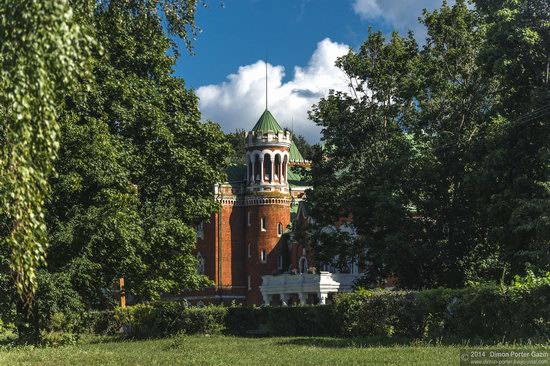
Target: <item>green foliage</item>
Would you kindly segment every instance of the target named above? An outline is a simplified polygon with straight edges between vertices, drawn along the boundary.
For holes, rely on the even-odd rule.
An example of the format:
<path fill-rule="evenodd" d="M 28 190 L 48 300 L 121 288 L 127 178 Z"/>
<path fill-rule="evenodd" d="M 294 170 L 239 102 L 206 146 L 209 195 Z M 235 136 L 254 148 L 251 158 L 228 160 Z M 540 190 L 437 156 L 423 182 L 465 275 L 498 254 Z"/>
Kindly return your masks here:
<path fill-rule="evenodd" d="M 220 306 L 208 306 L 203 308 L 189 307 L 186 303 L 174 302 L 161 302 L 163 303 L 142 304 L 124 308 L 116 308 L 114 317 L 116 321 L 121 323 L 125 333 L 130 337 L 143 338 L 161 337 L 180 333 L 189 334 L 214 334 L 223 331 L 223 321 L 228 309 Z"/>
<path fill-rule="evenodd" d="M 85 333 L 101 335 L 112 335 L 120 332 L 122 328 L 122 324 L 121 324 L 116 321 L 120 318 L 115 317 L 115 310 L 104 310 L 100 311 L 88 311 L 83 314 L 80 325 L 81 326 L 80 331 L 81 333 Z"/>
<path fill-rule="evenodd" d="M 43 207 L 49 189 L 48 180 L 53 171 L 53 165 L 59 145 L 59 107 L 63 97 L 74 90 L 79 77 L 85 74 L 87 57 L 91 41 L 84 33 L 85 29 L 77 24 L 68 0 L 54 1 L 0 1 L 0 117 L 2 121 L 0 128 L 0 205 L 1 215 L 7 222 L 7 232 L 1 236 L 2 244 L 11 247 L 10 267 L 13 271 L 18 292 L 29 301 L 36 290 L 36 268 L 44 263 L 47 243 Z"/>
<path fill-rule="evenodd" d="M 292 140 L 295 145 L 302 155 L 306 160 L 311 160 L 313 152 L 313 148 L 311 144 L 307 141 L 303 135 L 298 134 L 292 136 Z"/>
<path fill-rule="evenodd" d="M 259 308 L 241 307 L 233 307 L 229 308 L 224 321 L 225 329 L 226 333 L 235 335 L 246 336 L 251 331 L 265 332 L 272 336 L 335 336 L 334 330 L 338 327 L 334 321 L 333 308 L 330 306 L 301 306 L 297 307 L 263 307 Z"/>
<path fill-rule="evenodd" d="M 284 307 L 235 307 L 209 306 L 200 308 L 177 302 L 159 302 L 119 308 L 114 312 L 95 313 L 87 318 L 85 329 L 103 334 L 123 330 L 129 337 L 142 338 L 163 337 L 179 333 L 192 334 L 213 334 L 222 332 L 233 335 L 246 336 L 253 334 L 263 334 L 271 336 L 291 336 L 374 337 L 378 339 L 397 339 L 430 341 L 441 339 L 451 342 L 462 342 L 468 340 L 476 343 L 503 341 L 511 342 L 544 341 L 550 337 L 550 285 L 547 279 L 541 279 L 529 286 L 506 286 L 484 285 L 461 289 L 439 289 L 412 291 L 361 290 L 337 295 L 333 305 Z"/>
<path fill-rule="evenodd" d="M 84 307 L 80 300 L 78 294 L 72 287 L 69 274 L 65 273 L 50 273 L 41 269 L 38 276 L 39 286 L 33 310 L 38 314 L 38 320 L 42 331 L 49 332 L 79 333 L 81 318 L 84 311 Z"/>
<path fill-rule="evenodd" d="M 516 274 L 524 274 L 528 269 L 548 271 L 550 267 L 550 215 L 549 156 L 550 126 L 547 122 L 549 97 L 548 88 L 548 7 L 545 1 L 479 1 L 476 8 L 468 8 L 463 0 L 423 14 L 421 22 L 427 27 L 428 37 L 424 46 L 419 48 L 411 34 L 404 38 L 394 33 L 387 41 L 381 33 L 371 33 L 358 52 L 351 51 L 336 63 L 350 78 L 355 89 L 353 93 L 333 93 L 319 102 L 309 115 L 323 129 L 324 149 L 314 150 L 311 176 L 313 188 L 307 197 L 315 224 L 302 227 L 298 236 L 309 241 L 321 263 L 356 261 L 368 250 L 368 278 L 376 283 L 394 274 L 401 288 L 463 287 L 470 281 L 508 281 Z M 352 217 L 357 237 L 336 228 L 330 232 L 325 229 L 343 217 Z"/>
<path fill-rule="evenodd" d="M 430 290 L 402 292 L 374 291 L 347 293 L 340 294 L 336 297 L 334 314 L 342 336 L 369 336 L 402 337 L 427 340 L 442 338 L 449 341 L 458 342 L 465 340 L 480 342 L 496 341 L 545 340 L 550 336 L 550 318 L 548 298 L 550 291 L 549 283 L 542 283 L 527 290 L 512 286 L 503 288 L 492 285 L 454 290 L 441 288 Z"/>
<path fill-rule="evenodd" d="M 245 147 L 246 131 L 238 128 L 235 132 L 226 134 L 226 137 L 229 143 L 231 144 L 232 148 L 230 159 L 230 162 L 236 164 L 245 164 L 245 157 L 246 151 Z"/>
<path fill-rule="evenodd" d="M 212 186 L 222 180 L 229 148 L 224 135 L 216 124 L 200 122 L 197 97 L 192 91 L 186 89 L 183 80 L 171 76 L 175 62 L 174 43 L 164 28 L 163 19 L 187 23 L 169 25 L 169 31 L 185 39 L 184 26 L 195 29 L 193 16 L 196 1 L 151 1 L 141 2 L 111 1 L 97 6 L 94 16 L 84 20 L 91 23 L 98 46 L 94 53 L 93 79 L 68 100 L 62 116 L 62 136 L 60 157 L 56 165 L 59 175 L 51 180 L 53 193 L 48 206 L 47 220 L 51 244 L 49 271 L 70 273 L 73 285 L 88 308 L 104 309 L 112 306 L 112 282 L 124 276 L 127 289 L 137 300 L 158 299 L 162 292 L 168 293 L 199 287 L 210 283 L 205 277 L 196 274 L 196 261 L 192 253 L 196 242 L 194 226 L 218 208 L 212 196 Z"/>

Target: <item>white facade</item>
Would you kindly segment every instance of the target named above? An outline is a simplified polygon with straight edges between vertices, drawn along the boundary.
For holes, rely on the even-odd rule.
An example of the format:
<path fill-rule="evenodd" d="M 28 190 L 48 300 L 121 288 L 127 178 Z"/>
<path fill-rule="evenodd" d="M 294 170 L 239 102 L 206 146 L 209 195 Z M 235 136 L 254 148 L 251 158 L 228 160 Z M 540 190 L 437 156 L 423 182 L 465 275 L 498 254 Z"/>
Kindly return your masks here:
<path fill-rule="evenodd" d="M 361 274 L 341 273 L 333 273 L 321 271 L 317 274 L 301 273 L 303 274 L 293 274 L 271 275 L 262 276 L 263 281 L 260 287 L 263 297 L 264 304 L 270 304 L 274 295 L 278 295 L 282 301 L 282 305 L 286 306 L 291 295 L 297 294 L 301 305 L 305 305 L 309 294 L 316 294 L 320 304 L 326 304 L 329 293 L 334 293 L 342 291 L 351 291 L 355 280 L 362 276 Z"/>

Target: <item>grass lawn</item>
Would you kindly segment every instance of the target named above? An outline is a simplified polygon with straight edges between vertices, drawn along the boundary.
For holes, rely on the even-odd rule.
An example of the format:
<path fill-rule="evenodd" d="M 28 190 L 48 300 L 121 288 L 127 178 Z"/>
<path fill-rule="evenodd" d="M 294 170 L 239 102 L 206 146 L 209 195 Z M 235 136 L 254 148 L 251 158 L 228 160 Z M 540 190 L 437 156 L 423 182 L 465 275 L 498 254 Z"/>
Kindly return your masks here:
<path fill-rule="evenodd" d="M 385 346 L 368 344 L 364 340 L 352 339 L 312 338 L 303 337 L 287 338 L 244 338 L 220 336 L 179 336 L 167 339 L 138 341 L 118 340 L 114 338 L 90 338 L 78 345 L 72 346 L 43 348 L 25 347 L 0 347 L 0 365 L 18 365 L 63 366 L 84 365 L 88 366 L 103 365 L 257 365 L 375 365 L 458 365 L 461 346 L 438 346 L 422 344 Z M 541 348 L 540 346 L 521 346 L 522 349 Z"/>

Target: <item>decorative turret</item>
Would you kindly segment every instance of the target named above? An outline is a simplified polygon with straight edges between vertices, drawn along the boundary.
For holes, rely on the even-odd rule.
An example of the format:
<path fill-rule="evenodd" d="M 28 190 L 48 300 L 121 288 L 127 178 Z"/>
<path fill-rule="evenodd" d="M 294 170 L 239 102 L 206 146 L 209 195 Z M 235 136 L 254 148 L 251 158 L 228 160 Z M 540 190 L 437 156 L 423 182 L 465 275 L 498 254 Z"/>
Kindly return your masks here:
<path fill-rule="evenodd" d="M 271 113 L 266 109 L 251 131 L 247 135 L 246 140 L 247 184 L 247 191 L 262 192 L 277 191 L 284 192 L 288 192 L 287 172 L 290 155 L 290 150 L 292 143 L 292 137 L 290 132 L 282 129 Z"/>

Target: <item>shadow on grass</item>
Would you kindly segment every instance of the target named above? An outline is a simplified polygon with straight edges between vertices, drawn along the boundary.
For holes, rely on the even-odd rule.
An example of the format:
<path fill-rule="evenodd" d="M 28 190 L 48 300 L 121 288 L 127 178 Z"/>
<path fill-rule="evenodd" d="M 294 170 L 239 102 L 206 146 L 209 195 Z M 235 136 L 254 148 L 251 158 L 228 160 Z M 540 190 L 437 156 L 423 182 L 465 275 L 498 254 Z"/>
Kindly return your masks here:
<path fill-rule="evenodd" d="M 289 345 L 328 348 L 354 348 L 377 347 L 408 346 L 437 346 L 460 347 L 489 347 L 509 345 L 524 347 L 534 347 L 542 345 L 548 345 L 547 340 L 538 339 L 520 340 L 509 340 L 465 339 L 440 338 L 423 340 L 404 337 L 364 337 L 342 338 L 327 338 L 305 337 L 294 337 L 278 341 L 277 345 Z"/>
<path fill-rule="evenodd" d="M 277 344 L 287 346 L 287 345 L 302 346 L 328 348 L 361 348 L 379 346 L 405 346 L 419 344 L 416 341 L 405 338 L 398 338 L 394 337 L 390 338 L 386 337 L 350 338 L 336 338 L 296 337 L 277 342 Z"/>

